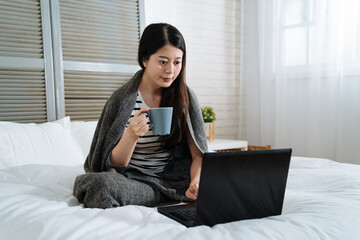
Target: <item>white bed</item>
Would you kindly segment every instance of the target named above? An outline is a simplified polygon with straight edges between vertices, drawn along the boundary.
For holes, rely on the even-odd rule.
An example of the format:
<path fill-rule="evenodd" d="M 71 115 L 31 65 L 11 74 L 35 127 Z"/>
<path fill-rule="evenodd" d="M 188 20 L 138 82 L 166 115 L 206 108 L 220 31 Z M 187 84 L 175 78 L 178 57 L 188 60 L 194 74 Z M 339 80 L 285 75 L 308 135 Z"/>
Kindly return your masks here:
<path fill-rule="evenodd" d="M 156 209 L 138 206 L 128 206 L 111 209 L 85 209 L 72 194 L 74 180 L 76 176 L 83 173 L 82 164 L 90 143 L 96 122 L 70 122 L 68 117 L 56 122 L 37 125 L 31 124 L 0 123 L 0 239 L 42 239 L 46 240 L 57 239 L 175 239 L 244 239 L 248 240 L 277 239 L 360 239 L 360 165 L 342 164 L 327 159 L 292 157 L 282 215 L 261 219 L 249 220 L 217 225 L 211 228 L 204 226 L 188 228 L 158 213 Z M 46 147 L 52 149 L 45 153 L 53 155 L 49 157 L 39 151 Z"/>

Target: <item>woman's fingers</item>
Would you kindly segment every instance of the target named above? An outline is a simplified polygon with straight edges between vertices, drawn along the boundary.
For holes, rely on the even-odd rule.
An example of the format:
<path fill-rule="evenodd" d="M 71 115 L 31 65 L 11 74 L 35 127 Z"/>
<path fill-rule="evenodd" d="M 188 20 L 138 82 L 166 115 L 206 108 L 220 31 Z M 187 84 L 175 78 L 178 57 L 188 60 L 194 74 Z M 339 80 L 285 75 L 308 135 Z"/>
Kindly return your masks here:
<path fill-rule="evenodd" d="M 128 128 L 130 128 L 133 133 L 138 136 L 142 136 L 146 134 L 148 132 L 149 128 L 149 127 L 147 123 L 148 122 L 146 116 L 143 114 L 142 113 L 146 112 L 150 109 L 145 108 L 141 108 L 133 117 L 130 122 Z"/>
<path fill-rule="evenodd" d="M 133 116 L 135 117 L 136 116 L 140 116 L 142 112 L 143 113 L 149 111 L 149 109 L 147 108 L 142 108 Z"/>
<path fill-rule="evenodd" d="M 198 190 L 199 186 L 198 184 L 194 184 L 190 186 L 186 192 L 185 195 L 189 198 L 196 200 L 198 195 Z"/>

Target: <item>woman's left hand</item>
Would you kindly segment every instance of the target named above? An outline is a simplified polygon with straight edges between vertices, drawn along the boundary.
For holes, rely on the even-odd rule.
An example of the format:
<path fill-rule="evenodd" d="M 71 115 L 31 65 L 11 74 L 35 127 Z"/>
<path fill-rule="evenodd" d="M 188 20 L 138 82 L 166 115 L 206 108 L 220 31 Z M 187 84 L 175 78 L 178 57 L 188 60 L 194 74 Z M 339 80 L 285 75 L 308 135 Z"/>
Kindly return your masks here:
<path fill-rule="evenodd" d="M 198 183 L 190 183 L 190 185 L 188 189 L 185 194 L 188 198 L 195 200 L 196 200 L 198 195 L 199 185 Z"/>

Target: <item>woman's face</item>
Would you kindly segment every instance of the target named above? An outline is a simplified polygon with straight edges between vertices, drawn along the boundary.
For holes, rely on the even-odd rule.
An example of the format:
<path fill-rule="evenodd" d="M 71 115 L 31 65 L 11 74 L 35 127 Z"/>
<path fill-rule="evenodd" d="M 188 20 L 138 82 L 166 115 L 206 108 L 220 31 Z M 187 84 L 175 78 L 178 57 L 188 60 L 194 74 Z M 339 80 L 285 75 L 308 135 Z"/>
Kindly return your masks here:
<path fill-rule="evenodd" d="M 145 67 L 143 78 L 146 82 L 150 84 L 155 88 L 166 88 L 170 86 L 177 77 L 181 71 L 182 65 L 183 52 L 179 49 L 173 46 L 174 45 L 167 44 L 156 52 L 150 56 L 149 60 L 143 60 L 143 64 Z"/>

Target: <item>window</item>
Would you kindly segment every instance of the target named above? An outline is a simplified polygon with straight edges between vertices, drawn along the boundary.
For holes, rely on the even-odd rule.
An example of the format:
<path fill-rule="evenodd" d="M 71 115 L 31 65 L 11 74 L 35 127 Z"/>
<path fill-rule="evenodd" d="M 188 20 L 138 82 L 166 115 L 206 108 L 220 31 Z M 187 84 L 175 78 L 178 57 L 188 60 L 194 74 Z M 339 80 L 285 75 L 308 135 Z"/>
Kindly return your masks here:
<path fill-rule="evenodd" d="M 287 66 L 300 65 L 305 65 L 311 63 L 310 50 L 311 52 L 311 37 L 312 29 L 314 25 L 314 10 L 314 0 L 285 0 L 285 22 L 284 26 L 285 44 L 285 62 Z"/>
<path fill-rule="evenodd" d="M 356 0 L 348 0 L 344 1 L 338 0 L 326 0 L 322 1 L 316 0 L 282 0 L 284 12 L 281 16 L 283 16 L 282 32 L 284 41 L 284 66 L 305 66 L 317 63 L 335 65 L 340 61 L 347 68 L 358 68 L 360 60 L 360 20 L 358 13 L 360 10 L 360 3 Z"/>
<path fill-rule="evenodd" d="M 43 122 L 54 117 L 55 112 L 47 109 L 47 107 L 54 109 L 54 102 L 49 96 L 53 95 L 51 83 L 51 67 L 52 61 L 49 40 L 50 35 L 49 26 L 43 17 L 45 12 L 49 11 L 48 5 L 44 4 L 41 6 L 40 1 L 32 0 L 25 0 L 23 1 L 1 1 L 0 4 L 0 120 L 7 121 L 30 122 Z"/>
<path fill-rule="evenodd" d="M 97 120 L 106 101 L 113 91 L 126 82 L 138 68 L 137 59 L 137 49 L 140 35 L 139 16 L 139 8 L 137 0 L 89 1 L 82 1 L 60 0 L 60 13 L 63 66 L 59 63 L 58 68 L 63 67 L 64 91 L 60 91 L 59 98 L 65 101 L 65 104 L 60 104 L 58 108 L 58 117 L 69 116 L 74 120 Z M 65 110 L 61 107 L 65 105 Z"/>
<path fill-rule="evenodd" d="M 113 91 L 129 79 L 138 68 L 136 57 L 138 43 L 140 35 L 140 24 L 139 7 L 143 4 L 136 0 L 107 0 L 101 1 L 87 0 L 81 1 L 59 0 L 15 0 L 0 1 L 0 120 L 5 121 L 30 122 L 40 122 L 51 121 L 69 115 L 74 120 L 97 120 L 104 104 Z"/>

